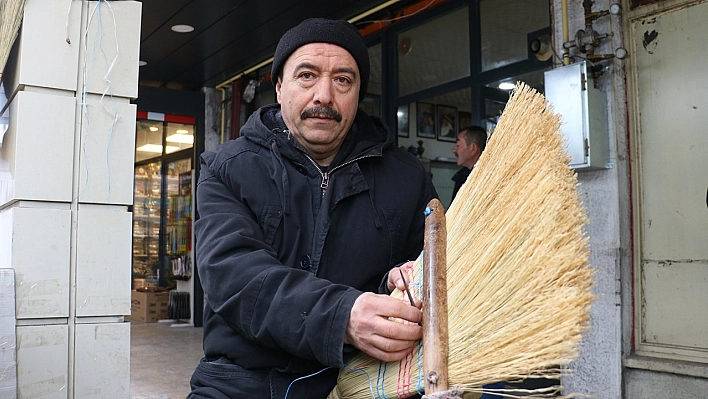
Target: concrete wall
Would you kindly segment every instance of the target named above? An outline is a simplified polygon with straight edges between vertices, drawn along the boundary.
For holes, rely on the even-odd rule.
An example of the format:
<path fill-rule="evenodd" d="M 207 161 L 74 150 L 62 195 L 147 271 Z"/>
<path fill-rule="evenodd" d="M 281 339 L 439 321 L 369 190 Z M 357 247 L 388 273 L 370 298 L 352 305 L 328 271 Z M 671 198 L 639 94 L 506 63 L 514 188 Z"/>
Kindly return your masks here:
<path fill-rule="evenodd" d="M 213 88 L 204 88 L 206 114 L 205 119 L 205 130 L 204 149 L 207 151 L 213 151 L 221 142 L 221 119 L 222 109 L 221 111 L 222 96 L 221 91 Z"/>
<path fill-rule="evenodd" d="M 594 290 L 597 298 L 591 309 L 591 325 L 583 340 L 580 357 L 568 367 L 569 375 L 561 379 L 566 394 L 577 392 L 604 399 L 622 399 L 621 328 L 620 272 L 622 265 L 622 250 L 621 219 L 629 221 L 627 211 L 620 205 L 625 192 L 620 189 L 626 182 L 626 147 L 622 138 L 626 136 L 624 68 L 622 61 L 612 60 L 601 63 L 604 68 L 596 81 L 597 87 L 605 93 L 607 101 L 608 135 L 611 168 L 593 171 L 580 171 L 578 175 L 581 197 L 588 213 L 589 223 L 586 231 L 590 241 L 590 262 L 596 271 Z M 594 24 L 593 28 L 601 34 L 612 31 L 616 35 L 610 40 L 603 40 L 596 53 L 612 53 L 621 43 L 621 22 L 617 16 L 599 18 Z M 585 29 L 582 2 L 574 1 L 568 4 L 569 21 L 568 26 L 570 39 L 580 29 Z M 563 29 L 561 1 L 553 0 L 552 5 L 554 43 L 559 55 L 562 55 Z M 606 3 L 596 1 L 592 11 L 608 8 Z M 580 53 L 571 49 L 572 56 Z M 581 61 L 576 57 L 572 62 Z"/>
<path fill-rule="evenodd" d="M 697 378 L 666 373 L 662 373 L 643 370 L 633 370 L 629 369 L 625 374 L 625 398 L 658 399 L 664 399 L 668 398 L 681 399 L 705 399 L 708 392 L 708 380 Z"/>

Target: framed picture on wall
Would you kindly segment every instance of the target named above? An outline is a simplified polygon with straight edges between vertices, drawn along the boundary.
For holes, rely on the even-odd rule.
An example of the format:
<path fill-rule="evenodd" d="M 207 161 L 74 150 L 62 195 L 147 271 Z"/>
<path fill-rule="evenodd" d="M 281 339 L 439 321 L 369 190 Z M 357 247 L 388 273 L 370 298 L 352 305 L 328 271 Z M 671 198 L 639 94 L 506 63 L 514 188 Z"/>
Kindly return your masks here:
<path fill-rule="evenodd" d="M 472 125 L 472 122 L 471 113 L 463 111 L 458 111 L 458 131 L 464 127 Z"/>
<path fill-rule="evenodd" d="M 379 95 L 371 94 L 366 94 L 360 103 L 359 108 L 365 112 L 370 115 L 381 116 L 381 112 L 380 97 Z"/>
<path fill-rule="evenodd" d="M 457 138 L 458 125 L 457 122 L 457 108 L 443 105 L 437 105 L 436 112 L 437 110 L 437 140 L 444 141 L 455 142 Z"/>
<path fill-rule="evenodd" d="M 417 102 L 416 105 L 417 137 L 426 138 L 435 138 L 436 134 L 435 127 L 436 127 L 435 118 L 435 105 L 430 103 L 421 102 Z"/>
<path fill-rule="evenodd" d="M 397 108 L 397 133 L 399 137 L 409 137 L 409 104 L 405 104 L 407 105 L 402 105 Z"/>

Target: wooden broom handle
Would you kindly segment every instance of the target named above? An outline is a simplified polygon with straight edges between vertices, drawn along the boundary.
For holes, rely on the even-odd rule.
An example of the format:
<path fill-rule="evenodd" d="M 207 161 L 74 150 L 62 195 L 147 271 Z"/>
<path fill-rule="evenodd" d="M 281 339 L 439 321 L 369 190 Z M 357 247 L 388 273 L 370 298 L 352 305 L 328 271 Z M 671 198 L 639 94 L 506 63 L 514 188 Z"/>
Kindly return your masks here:
<path fill-rule="evenodd" d="M 444 210 L 439 200 L 433 199 L 428 204 L 425 223 L 423 269 L 423 367 L 425 383 L 425 393 L 429 394 L 448 390 L 448 320 L 446 270 L 446 224 Z"/>

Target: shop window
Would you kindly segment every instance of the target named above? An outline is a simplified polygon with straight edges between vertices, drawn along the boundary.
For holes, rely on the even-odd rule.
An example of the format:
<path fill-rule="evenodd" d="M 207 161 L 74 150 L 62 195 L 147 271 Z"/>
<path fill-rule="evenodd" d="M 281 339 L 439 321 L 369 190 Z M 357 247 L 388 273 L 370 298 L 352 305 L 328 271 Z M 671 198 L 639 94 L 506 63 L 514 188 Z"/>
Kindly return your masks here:
<path fill-rule="evenodd" d="M 149 159 L 187 149 L 192 148 L 194 144 L 194 126 L 180 123 L 145 120 L 138 120 L 136 127 L 136 149 L 135 158 L 136 162 L 140 162 Z"/>
<path fill-rule="evenodd" d="M 471 103 L 471 92 L 470 87 L 431 97 L 398 108 L 401 113 L 397 126 L 399 145 L 404 147 L 408 151 L 420 157 L 432 175 L 433 181 L 442 203 L 446 206 L 451 202 L 454 183 L 451 179 L 458 169 L 455 156 L 452 152 L 460 128 L 472 124 Z"/>
<path fill-rule="evenodd" d="M 136 130 L 136 150 L 135 183 L 133 214 L 133 276 L 134 287 L 155 286 L 187 290 L 185 283 L 181 289 L 179 282 L 190 280 L 192 271 L 192 217 L 193 201 L 192 194 L 193 166 L 194 124 L 178 122 L 189 118 L 172 116 L 176 121 L 171 122 L 143 119 L 137 121 Z"/>
<path fill-rule="evenodd" d="M 368 48 L 370 63 L 370 74 L 367 93 L 360 103 L 359 108 L 369 114 L 378 116 L 382 116 L 382 105 L 381 101 L 382 87 L 382 54 L 381 43 Z"/>
<path fill-rule="evenodd" d="M 277 102 L 275 90 L 273 86 L 270 82 L 260 83 L 253 101 L 253 109 L 256 110 L 263 106 L 269 105 Z"/>
<path fill-rule="evenodd" d="M 544 72 L 551 69 L 550 65 L 548 68 L 533 71 L 515 76 L 502 79 L 486 84 L 484 89 L 485 99 L 485 120 L 483 125 L 487 130 L 490 137 L 496 125 L 509 97 L 510 89 L 518 82 L 522 82 L 535 89 L 540 93 L 544 93 Z"/>
<path fill-rule="evenodd" d="M 370 74 L 368 88 L 367 92 L 374 94 L 381 95 L 382 91 L 382 48 L 381 44 L 376 44 L 368 48 L 370 63 Z"/>
<path fill-rule="evenodd" d="M 192 148 L 194 144 L 194 127 L 195 126 L 175 123 L 166 123 L 166 135 L 165 142 L 166 140 L 165 153 L 168 154 L 182 150 Z"/>
<path fill-rule="evenodd" d="M 156 161 L 151 163 L 135 167 L 135 185 L 133 215 L 133 276 L 136 288 L 147 285 L 147 278 L 154 276 L 156 279 L 159 260 L 159 244 L 160 222 L 162 190 L 161 161 Z"/>
<path fill-rule="evenodd" d="M 469 17 L 467 6 L 459 9 L 408 30 L 400 32 L 397 36 L 398 72 L 398 95 L 402 96 L 458 79 L 469 75 L 470 69 Z"/>
<path fill-rule="evenodd" d="M 487 71 L 517 62 L 526 60 L 528 56 L 528 34 L 550 26 L 549 7 L 548 0 L 481 0 L 480 7 L 481 55 L 482 71 Z"/>
<path fill-rule="evenodd" d="M 136 128 L 136 149 L 135 160 L 138 162 L 161 155 L 163 151 L 162 145 L 163 131 L 163 123 L 154 121 L 138 121 Z"/>

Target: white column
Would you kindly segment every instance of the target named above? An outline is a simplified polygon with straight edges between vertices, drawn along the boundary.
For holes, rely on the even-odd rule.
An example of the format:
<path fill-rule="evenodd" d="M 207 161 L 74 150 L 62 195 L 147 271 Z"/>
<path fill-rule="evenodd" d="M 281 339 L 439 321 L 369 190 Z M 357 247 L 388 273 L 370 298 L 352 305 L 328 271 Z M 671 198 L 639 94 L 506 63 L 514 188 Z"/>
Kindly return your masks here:
<path fill-rule="evenodd" d="M 10 106 L 10 125 L 0 149 L 0 268 L 14 268 L 17 335 L 17 398 L 129 398 L 130 328 L 123 318 L 130 313 L 130 294 L 132 215 L 128 210 L 133 198 L 135 119 L 136 107 L 129 102 L 137 96 L 141 3 L 136 1 L 56 1 L 28 0 L 18 41 L 5 69 L 3 79 Z"/>

